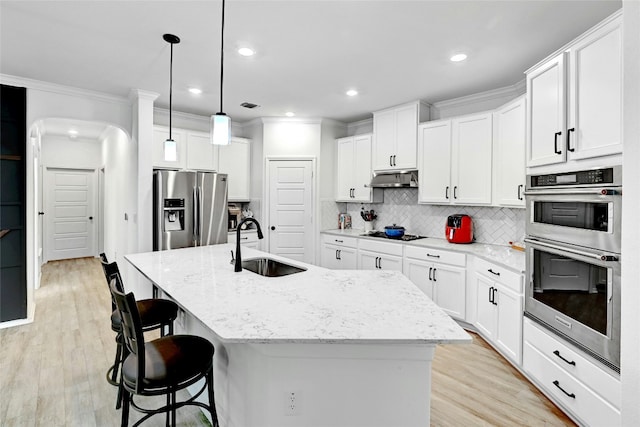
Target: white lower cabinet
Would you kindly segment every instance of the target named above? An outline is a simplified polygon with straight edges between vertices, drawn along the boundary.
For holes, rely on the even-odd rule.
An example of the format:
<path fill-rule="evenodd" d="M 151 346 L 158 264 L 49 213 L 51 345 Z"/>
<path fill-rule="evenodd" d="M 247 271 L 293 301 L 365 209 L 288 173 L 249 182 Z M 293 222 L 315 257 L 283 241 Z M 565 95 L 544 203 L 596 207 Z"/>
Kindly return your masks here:
<path fill-rule="evenodd" d="M 522 343 L 522 330 L 523 308 L 522 275 L 505 269 L 489 262 L 476 258 L 474 262 L 474 281 L 476 289 L 476 318 L 475 325 L 481 335 L 496 346 L 503 354 L 517 364 L 521 365 Z"/>
<path fill-rule="evenodd" d="M 465 283 L 466 273 L 466 258 L 464 254 L 419 247 L 407 246 L 405 250 L 405 255 L 403 265 L 403 271 L 406 276 L 450 316 L 465 321 L 465 303 L 466 287 Z"/>
<path fill-rule="evenodd" d="M 321 266 L 330 269 L 357 269 L 357 249 L 358 239 L 353 237 L 346 237 L 324 234 L 322 239 L 321 254 Z"/>
<path fill-rule="evenodd" d="M 549 395 L 556 403 L 578 420 L 580 425 L 595 426 L 621 426 L 620 410 L 621 396 L 620 380 L 618 375 L 594 363 L 579 350 L 537 325 L 529 319 L 524 319 L 523 369 L 545 393 Z"/>
<path fill-rule="evenodd" d="M 366 239 L 360 239 L 358 249 L 358 268 L 362 270 L 370 270 L 374 269 L 398 271 L 402 272 L 402 263 L 403 245 L 395 243 L 379 242 Z"/>

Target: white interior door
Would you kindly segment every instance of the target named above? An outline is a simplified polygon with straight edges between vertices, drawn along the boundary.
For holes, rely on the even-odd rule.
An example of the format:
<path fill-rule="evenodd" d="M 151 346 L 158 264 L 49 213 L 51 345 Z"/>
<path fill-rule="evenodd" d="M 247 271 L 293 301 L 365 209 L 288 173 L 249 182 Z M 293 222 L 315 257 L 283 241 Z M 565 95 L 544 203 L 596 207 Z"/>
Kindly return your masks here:
<path fill-rule="evenodd" d="M 314 261 L 313 193 L 312 160 L 270 160 L 269 165 L 269 219 L 268 223 L 269 241 L 269 252 L 278 255 L 310 263 Z"/>
<path fill-rule="evenodd" d="M 94 240 L 95 230 L 94 205 L 95 201 L 94 192 L 94 170 L 79 170 L 46 168 L 45 199 L 46 206 L 45 215 L 46 225 L 45 234 L 47 261 L 54 260 L 94 256 Z"/>

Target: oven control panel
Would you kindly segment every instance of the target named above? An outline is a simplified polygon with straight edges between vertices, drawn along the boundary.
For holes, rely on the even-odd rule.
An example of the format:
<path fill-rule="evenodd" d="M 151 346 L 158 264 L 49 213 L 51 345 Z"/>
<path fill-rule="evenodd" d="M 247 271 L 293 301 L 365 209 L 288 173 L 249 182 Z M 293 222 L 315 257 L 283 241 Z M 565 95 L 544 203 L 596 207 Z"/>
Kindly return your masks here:
<path fill-rule="evenodd" d="M 530 188 L 562 186 L 574 186 L 607 185 L 616 184 L 615 180 L 614 168 L 603 168 L 572 172 L 540 175 L 529 175 L 529 182 Z"/>

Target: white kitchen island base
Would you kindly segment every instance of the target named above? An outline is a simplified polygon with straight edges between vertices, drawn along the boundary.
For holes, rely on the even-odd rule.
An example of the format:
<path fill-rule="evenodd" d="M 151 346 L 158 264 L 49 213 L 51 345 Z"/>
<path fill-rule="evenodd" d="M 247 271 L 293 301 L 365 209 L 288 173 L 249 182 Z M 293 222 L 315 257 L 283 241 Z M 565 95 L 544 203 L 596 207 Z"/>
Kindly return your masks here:
<path fill-rule="evenodd" d="M 176 323 L 176 333 L 188 333 L 208 338 L 215 345 L 214 366 L 215 399 L 221 427 L 288 427 L 429 426 L 431 364 L 436 344 L 470 343 L 470 337 L 445 313 L 401 273 L 392 271 L 365 271 L 329 270 L 246 248 L 246 257 L 267 257 L 302 268 L 303 272 L 279 277 L 265 277 L 246 270 L 236 273 L 229 262 L 230 244 L 218 245 L 130 255 L 125 257 L 161 291 L 161 296 L 175 300 L 183 312 Z"/>
<path fill-rule="evenodd" d="M 211 339 L 216 349 L 214 364 L 215 397 L 220 426 L 225 427 L 320 427 L 429 426 L 430 408 L 431 363 L 434 353 L 435 345 L 321 344 L 221 344 L 203 325 L 190 321 L 189 332 Z"/>

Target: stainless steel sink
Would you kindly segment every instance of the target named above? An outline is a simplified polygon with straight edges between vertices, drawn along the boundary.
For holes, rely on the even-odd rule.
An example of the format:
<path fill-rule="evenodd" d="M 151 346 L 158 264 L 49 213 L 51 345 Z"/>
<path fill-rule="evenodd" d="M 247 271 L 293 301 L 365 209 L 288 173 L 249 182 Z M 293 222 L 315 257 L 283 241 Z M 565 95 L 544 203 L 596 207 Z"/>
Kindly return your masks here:
<path fill-rule="evenodd" d="M 266 277 L 279 277 L 306 271 L 306 269 L 287 264 L 270 258 L 256 258 L 242 261 L 242 268 Z"/>

